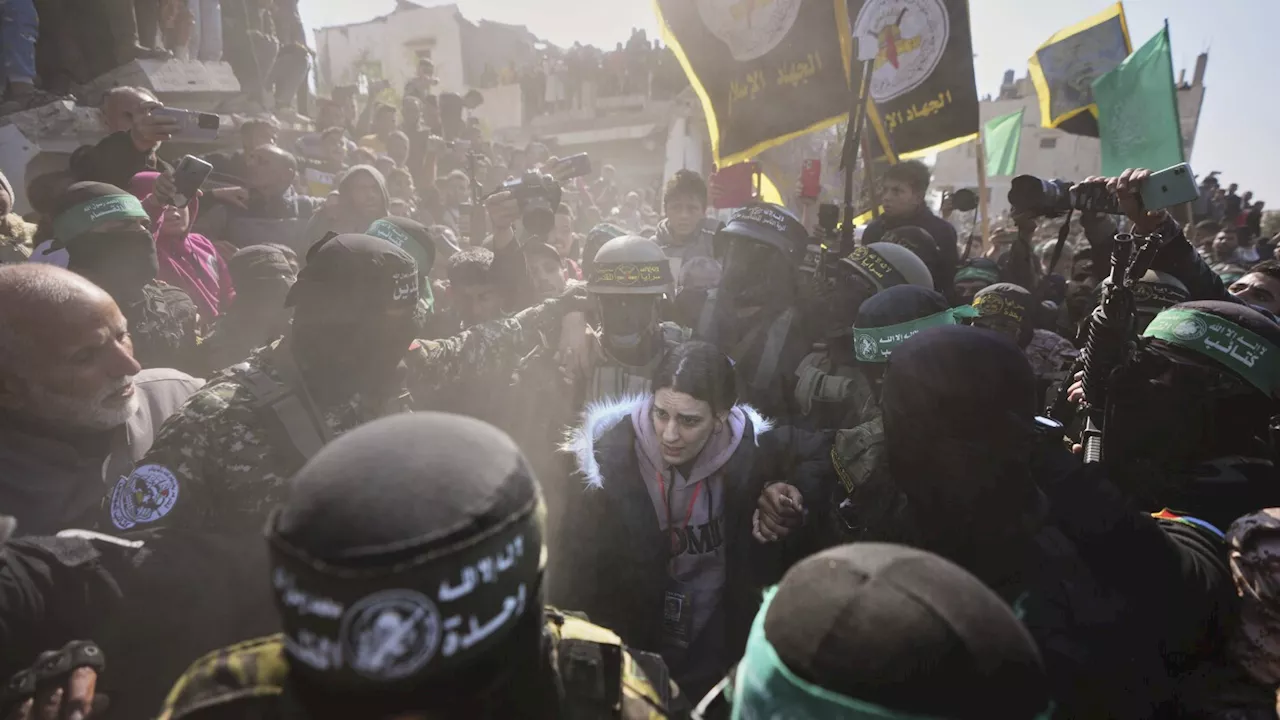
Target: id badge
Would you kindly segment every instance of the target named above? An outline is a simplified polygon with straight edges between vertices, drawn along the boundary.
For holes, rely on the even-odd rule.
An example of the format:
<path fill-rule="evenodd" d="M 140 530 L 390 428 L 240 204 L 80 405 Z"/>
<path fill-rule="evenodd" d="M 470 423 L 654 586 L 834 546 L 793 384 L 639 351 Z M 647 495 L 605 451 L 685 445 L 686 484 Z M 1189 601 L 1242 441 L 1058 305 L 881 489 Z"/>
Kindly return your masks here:
<path fill-rule="evenodd" d="M 663 639 L 665 643 L 683 649 L 688 647 L 691 641 L 693 612 L 690 594 L 676 590 L 667 590 L 664 596 L 663 619 Z"/>

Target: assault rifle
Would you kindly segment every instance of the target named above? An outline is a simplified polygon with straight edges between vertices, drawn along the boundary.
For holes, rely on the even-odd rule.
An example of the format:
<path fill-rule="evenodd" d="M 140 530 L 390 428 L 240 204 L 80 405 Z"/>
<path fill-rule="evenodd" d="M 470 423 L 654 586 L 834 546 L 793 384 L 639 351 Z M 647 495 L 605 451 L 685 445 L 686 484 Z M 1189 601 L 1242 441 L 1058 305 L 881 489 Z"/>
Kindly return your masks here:
<path fill-rule="evenodd" d="M 1134 286 L 1145 273 L 1162 241 L 1159 233 L 1143 237 L 1122 233 L 1115 236 L 1111 253 L 1110 282 L 1103 286 L 1101 302 L 1088 319 L 1087 338 L 1083 356 L 1086 423 L 1082 439 L 1085 463 L 1102 463 L 1107 456 L 1106 425 L 1111 412 L 1109 389 L 1117 371 L 1129 364 L 1136 348 Z"/>

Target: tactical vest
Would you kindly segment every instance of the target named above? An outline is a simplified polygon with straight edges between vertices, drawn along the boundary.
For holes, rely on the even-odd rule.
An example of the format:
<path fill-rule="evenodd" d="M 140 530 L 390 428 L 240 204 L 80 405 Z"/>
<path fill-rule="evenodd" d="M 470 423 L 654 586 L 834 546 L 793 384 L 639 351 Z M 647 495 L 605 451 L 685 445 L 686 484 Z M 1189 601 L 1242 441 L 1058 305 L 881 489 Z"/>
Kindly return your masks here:
<path fill-rule="evenodd" d="M 617 634 L 578 618 L 547 608 L 544 629 L 561 693 L 560 717 L 569 720 L 616 718 L 620 720 L 664 720 L 675 694 L 660 658 L 652 672 L 644 654 L 626 650 Z M 275 720 L 298 715 L 298 706 L 285 692 L 290 669 L 282 635 L 278 634 L 240 643 L 209 653 L 192 664 L 171 689 L 158 720 L 226 716 L 227 706 L 235 703 L 243 712 L 237 716 Z"/>
<path fill-rule="evenodd" d="M 294 473 L 334 437 L 325 419 L 308 396 L 299 370 L 287 351 L 280 345 L 272 351 L 276 369 L 282 378 L 277 382 L 261 369 L 247 362 L 242 362 L 232 366 L 228 371 L 254 398 L 251 408 L 263 421 L 270 437 L 272 446 L 290 466 L 290 474 Z M 408 407 L 409 396 L 406 392 L 391 401 L 388 411 L 393 412 Z"/>
<path fill-rule="evenodd" d="M 853 397 L 857 373 L 853 366 L 841 365 L 831 369 L 826 352 L 813 352 L 806 356 L 801 362 L 796 371 L 797 379 L 795 397 L 803 414 L 808 416 L 812 410 L 814 402 L 825 403 L 843 403 Z"/>
<path fill-rule="evenodd" d="M 863 540 L 866 533 L 879 530 L 901 510 L 899 494 L 890 483 L 884 482 L 887 463 L 886 449 L 882 415 L 876 414 L 873 418 L 853 428 L 837 430 L 831 453 L 832 463 L 840 482 L 833 490 L 830 504 L 832 516 L 831 521 L 835 535 L 845 542 Z"/>
<path fill-rule="evenodd" d="M 661 324 L 664 347 L 664 353 L 657 354 L 650 362 L 643 366 L 630 366 L 609 358 L 607 362 L 597 363 L 592 372 L 586 391 L 585 402 L 588 404 L 610 398 L 620 398 L 629 395 L 644 395 L 651 391 L 652 377 L 663 355 L 668 350 L 690 339 L 691 331 L 674 323 L 665 322 Z"/>
<path fill-rule="evenodd" d="M 301 393 L 295 392 L 294 387 L 300 387 L 301 380 L 291 360 L 281 357 L 280 368 L 283 382 L 277 382 L 260 369 L 246 362 L 232 366 L 229 371 L 254 397 L 252 408 L 265 424 L 272 443 L 272 447 L 287 457 L 293 471 L 298 469 L 332 439 L 327 425 L 312 405 Z"/>

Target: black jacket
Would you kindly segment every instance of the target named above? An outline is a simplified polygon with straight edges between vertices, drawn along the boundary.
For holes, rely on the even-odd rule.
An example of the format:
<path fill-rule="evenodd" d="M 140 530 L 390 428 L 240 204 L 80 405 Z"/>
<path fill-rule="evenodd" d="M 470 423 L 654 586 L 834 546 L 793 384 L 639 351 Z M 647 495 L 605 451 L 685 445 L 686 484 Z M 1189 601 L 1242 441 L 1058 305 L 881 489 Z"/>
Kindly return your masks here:
<path fill-rule="evenodd" d="M 936 267 L 930 267 L 931 273 L 938 275 L 933 278 L 936 288 L 950 288 L 959 262 L 959 252 L 957 246 L 957 232 L 950 222 L 932 213 L 927 206 L 922 205 L 917 211 L 908 216 L 899 218 L 882 215 L 871 222 L 867 227 L 861 241 L 863 245 L 880 242 L 887 231 L 903 227 L 914 226 L 919 227 L 930 233 L 937 245 L 939 252 L 939 260 Z"/>
<path fill-rule="evenodd" d="M 1230 294 L 1217 274 L 1212 271 L 1172 219 L 1167 219 L 1162 225 L 1158 232 L 1168 239 L 1162 245 L 1151 263 L 1151 269 L 1167 272 L 1184 283 L 1192 300 L 1221 300 L 1240 303 L 1240 301 Z"/>
<path fill-rule="evenodd" d="M 552 548 L 553 572 L 572 573 L 572 578 L 555 583 L 563 596 L 551 599 L 555 605 L 586 613 L 591 621 L 617 632 L 627 646 L 656 653 L 660 649 L 664 592 L 668 586 L 667 542 L 638 468 L 630 411 L 641 398 L 633 397 L 602 406 L 590 406 L 576 447 L 581 472 L 586 457 L 593 457 L 599 468 L 585 470 L 586 488 L 570 495 L 559 547 Z M 830 468 L 828 436 L 797 432 L 790 428 L 771 430 L 753 410 L 741 444 L 722 470 L 734 492 L 726 493 L 723 530 L 726 553 L 726 578 L 719 612 L 724 612 L 728 657 L 740 657 L 765 587 L 778 582 L 788 566 L 814 550 L 809 534 L 825 515 L 822 506 Z M 776 481 L 785 481 L 801 490 L 810 519 L 805 529 L 781 543 L 761 544 L 752 538 L 752 517 L 764 486 Z"/>
<path fill-rule="evenodd" d="M 74 153 L 71 160 L 71 170 L 78 181 L 91 181 L 107 183 L 128 191 L 133 176 L 139 172 L 173 170 L 170 165 L 156 156 L 153 151 L 140 151 L 136 147 L 128 130 L 106 136 L 94 146 L 83 146 Z"/>

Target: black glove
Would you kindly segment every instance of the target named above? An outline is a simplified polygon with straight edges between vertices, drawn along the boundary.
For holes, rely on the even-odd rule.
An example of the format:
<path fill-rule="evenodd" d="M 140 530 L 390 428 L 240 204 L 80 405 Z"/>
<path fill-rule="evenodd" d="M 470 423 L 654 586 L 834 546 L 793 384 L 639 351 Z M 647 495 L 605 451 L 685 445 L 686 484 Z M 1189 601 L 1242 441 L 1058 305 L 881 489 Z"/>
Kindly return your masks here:
<path fill-rule="evenodd" d="M 78 640 L 67 643 L 61 650 L 42 652 L 30 667 L 15 674 L 0 692 L 0 711 L 7 716 L 18 706 L 35 696 L 39 687 L 66 687 L 74 670 L 84 667 L 90 668 L 99 675 L 105 668 L 105 657 L 101 649 L 91 641 Z"/>

